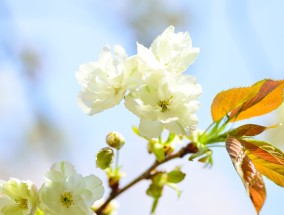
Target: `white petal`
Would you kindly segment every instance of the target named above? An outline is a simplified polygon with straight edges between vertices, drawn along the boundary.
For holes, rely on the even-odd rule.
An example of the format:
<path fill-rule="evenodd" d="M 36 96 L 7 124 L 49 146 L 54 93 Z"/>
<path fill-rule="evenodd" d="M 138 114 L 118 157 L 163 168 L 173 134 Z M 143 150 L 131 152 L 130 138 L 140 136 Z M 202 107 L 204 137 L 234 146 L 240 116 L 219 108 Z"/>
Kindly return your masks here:
<path fill-rule="evenodd" d="M 142 45 L 138 43 L 137 44 L 137 51 L 138 55 L 147 65 L 149 67 L 153 69 L 160 69 L 162 68 L 160 63 L 159 62 L 156 58 L 151 51 Z"/>
<path fill-rule="evenodd" d="M 159 137 L 162 132 L 163 128 L 162 123 L 158 121 L 153 121 L 141 119 L 140 122 L 139 127 L 139 131 L 141 135 L 147 137 L 145 138 L 151 139 L 149 138 Z"/>
<path fill-rule="evenodd" d="M 171 133 L 177 134 L 180 135 L 186 135 L 186 131 L 185 131 L 183 126 L 177 121 L 172 122 L 167 124 L 165 124 L 165 128 Z"/>
<path fill-rule="evenodd" d="M 91 191 L 92 193 L 92 202 L 97 201 L 95 200 L 101 199 L 104 193 L 104 187 L 103 187 L 101 179 L 94 175 L 88 175 L 90 176 L 86 176 L 84 179 L 86 185 L 86 189 Z"/>

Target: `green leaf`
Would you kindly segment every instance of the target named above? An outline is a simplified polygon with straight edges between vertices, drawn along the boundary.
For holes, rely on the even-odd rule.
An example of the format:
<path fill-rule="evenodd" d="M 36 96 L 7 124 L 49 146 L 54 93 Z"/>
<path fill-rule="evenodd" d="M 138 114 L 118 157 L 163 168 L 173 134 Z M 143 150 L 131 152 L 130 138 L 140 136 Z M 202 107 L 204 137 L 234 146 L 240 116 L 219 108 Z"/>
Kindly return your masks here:
<path fill-rule="evenodd" d="M 205 152 L 205 156 L 201 157 L 198 161 L 206 164 L 205 167 L 209 165 L 210 166 L 214 165 L 213 164 L 212 154 L 212 150 L 208 149 L 206 153 Z"/>
<path fill-rule="evenodd" d="M 154 198 L 154 199 L 151 210 L 151 215 L 155 215 L 155 213 L 159 200 L 159 198 Z"/>
<path fill-rule="evenodd" d="M 151 179 L 152 179 L 152 183 L 158 186 L 164 186 L 168 181 L 168 177 L 167 173 L 162 172 L 158 172 L 154 174 Z"/>
<path fill-rule="evenodd" d="M 165 144 L 169 144 L 175 139 L 176 135 L 172 133 L 170 133 L 165 143 Z"/>
<path fill-rule="evenodd" d="M 208 149 L 207 145 L 200 143 L 198 143 L 195 145 L 198 149 L 197 153 L 192 154 L 188 159 L 190 161 L 192 161 L 196 158 L 201 156 L 207 152 L 208 150 Z"/>
<path fill-rule="evenodd" d="M 176 184 L 171 183 L 167 183 L 166 185 L 171 188 L 175 191 L 178 197 L 178 199 L 181 195 L 182 191 L 178 188 Z"/>
<path fill-rule="evenodd" d="M 136 126 L 132 126 L 132 130 L 136 135 L 140 136 L 140 134 L 139 130 Z"/>

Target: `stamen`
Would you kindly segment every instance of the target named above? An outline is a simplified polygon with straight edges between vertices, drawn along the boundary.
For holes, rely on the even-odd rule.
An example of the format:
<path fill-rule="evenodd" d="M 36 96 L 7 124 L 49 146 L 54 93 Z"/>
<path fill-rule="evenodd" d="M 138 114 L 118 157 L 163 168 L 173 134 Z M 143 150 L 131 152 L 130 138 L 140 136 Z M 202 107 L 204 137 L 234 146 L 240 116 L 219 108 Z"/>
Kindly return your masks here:
<path fill-rule="evenodd" d="M 17 199 L 19 200 L 15 200 L 19 207 L 23 209 L 27 209 L 28 207 L 28 200 L 26 199 Z"/>
<path fill-rule="evenodd" d="M 168 99 L 160 101 L 156 104 L 158 104 L 158 106 L 160 106 L 162 110 L 160 111 L 163 112 L 167 111 L 169 107 L 168 106 L 170 105 L 172 97 L 171 97 Z"/>
<path fill-rule="evenodd" d="M 70 192 L 66 192 L 60 196 L 60 200 L 61 204 L 62 204 L 67 208 L 71 207 L 72 205 L 76 205 L 75 204 L 72 198 L 72 194 Z"/>

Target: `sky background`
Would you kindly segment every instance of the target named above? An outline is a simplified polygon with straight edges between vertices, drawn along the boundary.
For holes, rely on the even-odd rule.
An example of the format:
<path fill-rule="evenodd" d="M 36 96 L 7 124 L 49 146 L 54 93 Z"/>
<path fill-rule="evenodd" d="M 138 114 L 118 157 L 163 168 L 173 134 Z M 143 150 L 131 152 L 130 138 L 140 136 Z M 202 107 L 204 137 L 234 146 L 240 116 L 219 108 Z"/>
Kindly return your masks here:
<path fill-rule="evenodd" d="M 182 0 L 82 0 L 38 1 L 0 0 L 0 178 L 16 177 L 23 180 L 30 179 L 39 186 L 43 183 L 43 175 L 53 163 L 63 160 L 68 160 L 74 164 L 78 172 L 84 175 L 94 174 L 106 181 L 103 172 L 95 168 L 95 153 L 104 146 L 105 137 L 109 131 L 117 130 L 125 136 L 126 144 L 121 153 L 120 161 L 127 176 L 121 183 L 125 184 L 149 166 L 155 159 L 147 154 L 147 144 L 132 133 L 131 126 L 139 124 L 139 119 L 125 109 L 123 103 L 116 107 L 91 117 L 84 114 L 77 105 L 76 98 L 80 88 L 74 76 L 80 64 L 91 61 L 96 61 L 102 47 L 107 44 L 111 46 L 118 44 L 124 46 L 129 56 L 136 53 L 136 40 L 146 46 L 169 25 L 174 25 L 177 31 L 190 31 L 194 47 L 199 47 L 201 51 L 196 61 L 186 73 L 196 76 L 203 89 L 203 93 L 200 99 L 201 107 L 198 113 L 200 129 L 204 129 L 211 123 L 210 106 L 215 95 L 222 90 L 237 86 L 246 86 L 265 78 L 281 79 L 284 75 L 284 62 L 283 58 L 284 42 L 284 2 L 280 0 L 269 1 L 245 0 L 237 1 L 215 0 L 200 1 Z M 215 148 L 214 153 L 214 167 L 207 169 L 197 162 L 189 162 L 185 159 L 173 162 L 160 168 L 170 169 L 181 164 L 188 177 L 179 185 L 183 191 L 179 200 L 173 190 L 166 189 L 157 210 L 157 214 L 200 215 L 214 214 L 219 215 L 254 215 L 255 211 L 239 177 L 235 171 L 224 148 Z M 118 198 L 120 206 L 119 213 L 125 215 L 131 214 L 142 215 L 149 214 L 152 201 L 144 192 L 150 182 L 144 181 Z M 284 190 L 266 179 L 267 199 L 260 215 L 282 215 L 284 208 Z M 261 118 L 248 120 L 266 125 L 275 124 L 284 121 L 283 110 Z M 281 127 L 272 133 L 263 137 L 283 149 L 284 129 Z"/>

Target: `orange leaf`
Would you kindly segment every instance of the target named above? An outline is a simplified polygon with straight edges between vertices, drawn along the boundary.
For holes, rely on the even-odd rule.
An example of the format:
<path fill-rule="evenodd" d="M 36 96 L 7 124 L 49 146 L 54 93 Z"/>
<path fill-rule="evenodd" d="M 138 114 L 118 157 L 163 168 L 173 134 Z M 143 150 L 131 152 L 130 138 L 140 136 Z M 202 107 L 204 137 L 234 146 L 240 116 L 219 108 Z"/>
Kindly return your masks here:
<path fill-rule="evenodd" d="M 264 81 L 261 81 L 249 87 L 245 87 L 235 88 L 224 91 L 221 92 L 216 95 L 211 106 L 211 114 L 214 121 L 215 122 L 219 121 L 221 119 L 228 114 L 233 110 L 240 106 L 245 102 L 250 99 L 256 96 L 260 89 Z"/>
<path fill-rule="evenodd" d="M 277 81 L 267 79 L 260 81 L 249 87 L 237 88 L 224 91 L 218 94 L 214 99 L 211 108 L 212 119 L 216 122 L 223 118 L 224 116 L 228 115 L 230 119 L 235 121 L 249 118 L 262 115 L 270 112 L 278 107 L 283 101 L 283 96 L 284 80 L 275 80 Z"/>
<path fill-rule="evenodd" d="M 251 159 L 250 159 L 246 153 L 246 149 L 245 148 L 242 144 L 239 139 L 235 138 L 236 137 L 229 136 L 226 141 L 226 148 L 229 154 L 233 164 L 237 172 L 241 178 L 246 189 L 249 194 L 253 204 L 258 214 L 261 209 L 263 205 L 266 198 L 266 191 L 264 183 L 262 177 L 260 173 L 256 168 L 254 164 Z"/>
<path fill-rule="evenodd" d="M 258 171 L 274 182 L 278 185 L 284 187 L 284 166 L 273 163 L 271 163 L 258 157 L 251 153 L 248 153 L 249 158 L 251 159 L 255 166 Z"/>
<path fill-rule="evenodd" d="M 252 124 L 247 124 L 242 126 L 241 126 L 235 129 L 230 132 L 230 135 L 235 137 L 250 136 L 255 136 L 263 132 L 263 131 L 267 129 L 268 128 L 260 125 Z"/>
<path fill-rule="evenodd" d="M 234 117 L 233 121 L 240 120 L 250 118 L 255 116 L 259 116 L 268 113 L 272 111 L 281 105 L 283 101 L 283 94 L 284 80 L 275 81 L 273 80 L 266 80 L 261 87 L 259 93 L 254 97 L 245 102 L 244 104 L 231 112 L 230 117 L 230 119 Z"/>
<path fill-rule="evenodd" d="M 263 160 L 268 161 L 266 162 L 273 163 L 279 165 L 283 165 L 284 168 L 284 154 L 283 152 L 272 145 L 266 142 L 257 140 L 239 140 L 244 147 L 252 154 L 258 157 Z"/>

